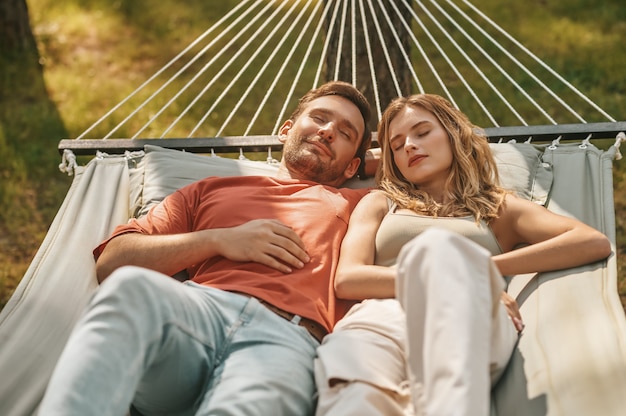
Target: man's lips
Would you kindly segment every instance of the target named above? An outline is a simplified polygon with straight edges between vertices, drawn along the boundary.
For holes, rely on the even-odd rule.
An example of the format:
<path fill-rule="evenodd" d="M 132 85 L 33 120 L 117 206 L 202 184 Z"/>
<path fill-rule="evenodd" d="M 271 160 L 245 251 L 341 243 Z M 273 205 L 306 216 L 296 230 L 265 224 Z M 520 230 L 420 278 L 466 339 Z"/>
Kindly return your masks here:
<path fill-rule="evenodd" d="M 332 158 L 334 156 L 333 155 L 330 149 L 326 146 L 325 145 L 318 141 L 311 140 L 306 142 L 322 150 L 323 153 Z"/>
<path fill-rule="evenodd" d="M 423 160 L 428 156 L 425 155 L 415 155 L 411 157 L 408 162 L 408 166 L 411 167 L 417 164 Z"/>

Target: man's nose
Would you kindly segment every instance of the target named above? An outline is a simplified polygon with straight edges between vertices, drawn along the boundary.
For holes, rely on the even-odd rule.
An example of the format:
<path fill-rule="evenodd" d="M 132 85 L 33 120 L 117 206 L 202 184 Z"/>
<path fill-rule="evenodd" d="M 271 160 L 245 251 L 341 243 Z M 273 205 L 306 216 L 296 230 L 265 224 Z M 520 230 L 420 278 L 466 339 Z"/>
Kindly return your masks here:
<path fill-rule="evenodd" d="M 333 141 L 336 133 L 335 132 L 335 127 L 333 122 L 328 122 L 319 127 L 318 135 L 327 141 Z"/>

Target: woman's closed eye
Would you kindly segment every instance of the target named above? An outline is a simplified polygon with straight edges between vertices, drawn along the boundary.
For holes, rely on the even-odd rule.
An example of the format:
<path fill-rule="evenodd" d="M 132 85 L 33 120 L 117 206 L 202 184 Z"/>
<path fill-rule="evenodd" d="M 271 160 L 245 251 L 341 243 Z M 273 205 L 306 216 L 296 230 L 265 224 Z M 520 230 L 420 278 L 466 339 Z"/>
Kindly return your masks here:
<path fill-rule="evenodd" d="M 399 151 L 404 147 L 405 141 L 406 139 L 402 140 L 404 139 L 398 137 L 398 138 L 395 139 L 391 141 L 390 146 L 393 152 L 394 151 Z"/>

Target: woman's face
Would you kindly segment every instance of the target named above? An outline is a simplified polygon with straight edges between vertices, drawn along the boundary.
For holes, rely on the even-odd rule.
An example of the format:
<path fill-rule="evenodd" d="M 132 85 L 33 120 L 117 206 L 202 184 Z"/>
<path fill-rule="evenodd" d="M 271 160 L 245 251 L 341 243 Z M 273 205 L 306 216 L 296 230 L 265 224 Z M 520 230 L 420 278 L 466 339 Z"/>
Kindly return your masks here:
<path fill-rule="evenodd" d="M 389 148 L 392 152 L 395 163 L 399 170 L 406 179 L 425 191 L 429 192 L 435 198 L 443 193 L 443 187 L 448 176 L 453 157 L 448 134 L 439 121 L 432 113 L 420 107 L 405 106 L 389 124 Z"/>

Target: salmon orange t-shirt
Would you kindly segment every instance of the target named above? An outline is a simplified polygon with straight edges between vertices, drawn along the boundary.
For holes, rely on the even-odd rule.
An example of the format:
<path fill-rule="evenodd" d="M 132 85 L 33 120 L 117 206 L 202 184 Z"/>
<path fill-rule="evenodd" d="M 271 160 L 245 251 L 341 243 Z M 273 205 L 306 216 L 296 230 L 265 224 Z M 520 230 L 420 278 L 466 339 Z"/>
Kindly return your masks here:
<path fill-rule="evenodd" d="M 336 270 L 341 242 L 346 232 L 350 214 L 359 200 L 368 191 L 363 189 L 336 188 L 305 181 L 279 179 L 261 176 L 207 178 L 182 188 L 169 196 L 160 204 L 151 209 L 146 216 L 117 227 L 110 238 L 95 249 L 94 254 L 97 258 L 111 239 L 128 232 L 137 232 L 147 234 L 177 234 L 206 229 L 234 227 L 256 219 L 276 219 L 289 226 L 300 236 L 311 259 L 302 269 L 296 269 L 287 274 L 257 263 L 232 261 L 220 256 L 210 258 L 188 269 L 190 279 L 197 283 L 229 291 L 242 292 L 263 300 L 285 310 L 320 323 L 330 332 L 336 321 L 344 315 L 353 302 L 337 299 L 334 294 L 333 278 Z"/>

